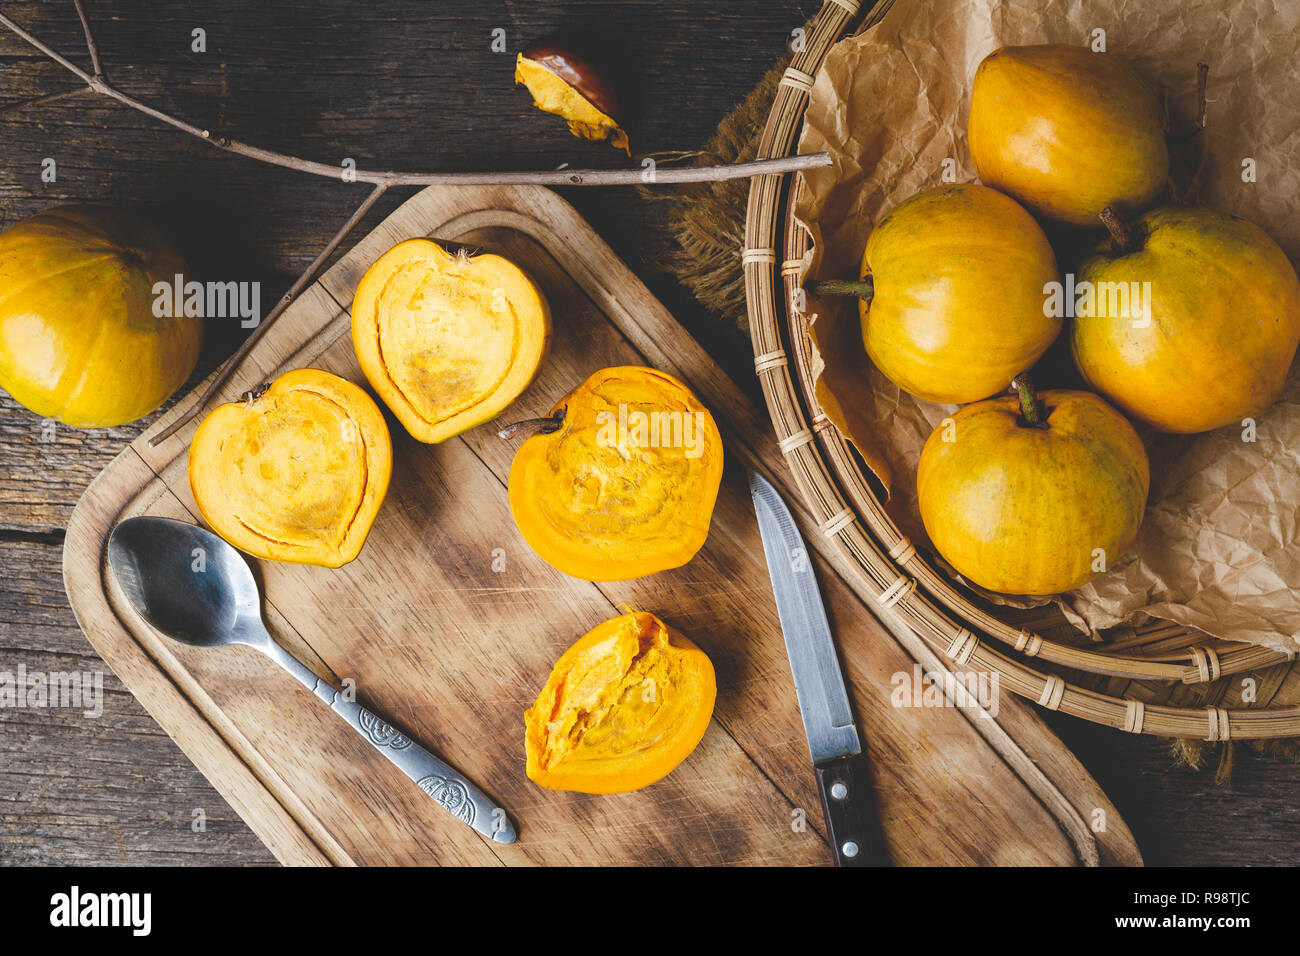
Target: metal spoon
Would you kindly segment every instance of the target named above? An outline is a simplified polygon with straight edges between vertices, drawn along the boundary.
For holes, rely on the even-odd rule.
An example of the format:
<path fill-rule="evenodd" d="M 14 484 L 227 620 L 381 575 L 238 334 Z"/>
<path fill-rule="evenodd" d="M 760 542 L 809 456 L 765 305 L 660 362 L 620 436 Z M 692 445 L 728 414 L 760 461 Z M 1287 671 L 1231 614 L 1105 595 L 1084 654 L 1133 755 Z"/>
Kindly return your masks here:
<path fill-rule="evenodd" d="M 450 766 L 371 712 L 329 686 L 274 640 L 261 617 L 259 589 L 250 568 L 239 552 L 213 533 L 193 525 L 163 517 L 143 516 L 128 519 L 115 526 L 108 543 L 108 562 L 125 595 L 144 620 L 163 635 L 192 646 L 209 647 L 243 643 L 264 653 L 317 695 L 438 804 L 485 836 L 505 845 L 516 841 L 516 832 L 504 810 Z"/>

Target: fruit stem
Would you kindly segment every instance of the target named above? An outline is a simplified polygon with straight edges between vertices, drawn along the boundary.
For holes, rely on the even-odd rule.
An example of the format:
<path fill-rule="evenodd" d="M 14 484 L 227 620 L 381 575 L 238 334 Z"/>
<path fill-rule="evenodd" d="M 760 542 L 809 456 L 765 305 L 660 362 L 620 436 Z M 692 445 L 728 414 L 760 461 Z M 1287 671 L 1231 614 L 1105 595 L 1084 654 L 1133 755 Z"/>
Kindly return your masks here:
<path fill-rule="evenodd" d="M 1100 212 L 1100 219 L 1106 227 L 1119 250 L 1123 254 L 1131 253 L 1137 247 L 1130 229 L 1120 220 L 1113 207 L 1107 206 Z"/>
<path fill-rule="evenodd" d="M 856 296 L 870 303 L 874 295 L 874 284 L 871 276 L 867 275 L 861 281 L 845 280 L 820 280 L 811 284 L 810 291 L 815 295 L 838 296 Z"/>
<path fill-rule="evenodd" d="M 1207 89 L 1209 69 L 1209 65 L 1203 62 L 1197 62 L 1197 94 L 1198 110 L 1197 129 L 1205 129 L 1207 125 L 1208 102 L 1207 97 Z"/>
<path fill-rule="evenodd" d="M 525 438 L 529 438 L 539 434 L 549 434 L 558 430 L 563 423 L 567 409 L 563 406 L 550 416 L 523 420 L 508 425 L 498 432 L 498 436 L 504 440 L 508 440 L 525 431 Z"/>
<path fill-rule="evenodd" d="M 262 397 L 270 387 L 268 383 L 263 383 L 241 394 L 240 399 L 246 406 L 250 406 Z"/>
<path fill-rule="evenodd" d="M 1013 379 L 1012 384 L 1019 396 L 1021 413 L 1020 420 L 1021 427 L 1046 427 L 1046 422 L 1043 412 L 1043 405 L 1034 390 L 1028 374 L 1022 373 Z"/>

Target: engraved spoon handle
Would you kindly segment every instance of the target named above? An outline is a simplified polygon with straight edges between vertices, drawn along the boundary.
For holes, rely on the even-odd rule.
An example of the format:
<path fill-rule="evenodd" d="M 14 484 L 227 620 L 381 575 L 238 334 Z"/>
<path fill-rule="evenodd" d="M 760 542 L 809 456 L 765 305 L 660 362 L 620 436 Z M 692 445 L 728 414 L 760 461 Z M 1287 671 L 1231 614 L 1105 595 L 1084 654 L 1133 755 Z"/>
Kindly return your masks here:
<path fill-rule="evenodd" d="M 287 650 L 272 639 L 261 649 L 347 721 L 360 735 L 419 786 L 428 796 L 454 816 L 488 838 L 503 844 L 514 843 L 517 833 L 505 811 L 458 771 L 369 710 L 350 700 L 319 678 Z"/>

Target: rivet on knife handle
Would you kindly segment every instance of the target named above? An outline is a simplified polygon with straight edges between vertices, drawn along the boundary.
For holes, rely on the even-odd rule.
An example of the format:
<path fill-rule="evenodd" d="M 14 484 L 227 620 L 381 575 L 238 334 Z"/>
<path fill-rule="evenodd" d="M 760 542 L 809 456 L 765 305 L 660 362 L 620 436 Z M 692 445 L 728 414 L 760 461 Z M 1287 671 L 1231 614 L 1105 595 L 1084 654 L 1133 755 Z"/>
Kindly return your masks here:
<path fill-rule="evenodd" d="M 863 754 L 853 754 L 814 765 L 830 841 L 838 866 L 890 866 L 891 862 L 883 840 L 870 773 Z"/>

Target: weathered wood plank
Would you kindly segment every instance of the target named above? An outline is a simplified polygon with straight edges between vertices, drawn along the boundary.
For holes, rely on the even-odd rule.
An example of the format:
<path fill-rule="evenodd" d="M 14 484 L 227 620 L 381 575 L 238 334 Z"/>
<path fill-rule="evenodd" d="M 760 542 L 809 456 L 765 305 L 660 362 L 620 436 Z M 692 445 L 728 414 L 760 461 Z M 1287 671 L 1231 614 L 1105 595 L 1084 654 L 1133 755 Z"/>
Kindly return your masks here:
<path fill-rule="evenodd" d="M 1292 797 L 1300 786 L 1300 764 L 1291 758 L 1263 756 L 1244 744 L 1235 744 L 1232 783 L 1221 785 L 1214 782 L 1217 754 L 1210 756 L 1205 767 L 1198 770 L 1176 764 L 1166 740 L 1122 734 L 1060 714 L 1046 714 L 1051 725 L 1090 770 L 1122 813 L 1142 849 L 1146 863 L 1151 866 L 1256 866 L 1295 865 L 1300 859 L 1295 837 L 1300 823 L 1300 807 Z"/>
<path fill-rule="evenodd" d="M 0 864 L 118 864 L 271 863 L 273 857 L 97 655 L 82 634 L 63 594 L 60 545 L 0 540 L 0 564 L 6 579 L 0 591 L 0 672 L 15 674 L 21 664 L 30 673 L 79 671 L 102 675 L 102 713 L 87 717 L 85 709 L 0 709 Z M 203 829 L 193 829 L 201 811 Z"/>

